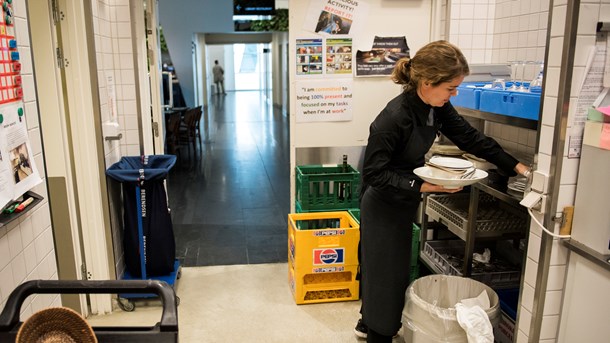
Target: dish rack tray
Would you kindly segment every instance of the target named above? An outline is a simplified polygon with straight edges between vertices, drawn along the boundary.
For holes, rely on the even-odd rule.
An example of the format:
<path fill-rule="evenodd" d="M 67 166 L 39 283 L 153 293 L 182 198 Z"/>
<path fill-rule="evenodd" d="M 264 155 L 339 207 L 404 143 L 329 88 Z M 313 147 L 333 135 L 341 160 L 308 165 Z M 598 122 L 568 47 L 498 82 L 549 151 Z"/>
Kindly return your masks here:
<path fill-rule="evenodd" d="M 477 211 L 477 218 L 475 228 L 475 237 L 517 236 L 522 235 L 525 231 L 527 223 L 527 213 L 524 208 L 518 208 L 499 200 L 491 195 L 484 193 L 480 193 Z M 441 195 L 430 195 L 427 199 L 426 213 L 429 217 L 446 225 L 451 231 L 462 239 L 466 239 L 466 234 L 468 230 L 468 218 L 470 194 L 465 193 L 461 194 Z"/>
<path fill-rule="evenodd" d="M 521 270 L 519 266 L 509 261 L 521 258 L 509 255 L 518 255 L 518 251 L 510 251 L 505 249 L 501 249 L 492 253 L 492 260 L 487 264 L 473 262 L 473 269 L 470 278 L 486 284 L 493 288 L 519 287 Z M 420 255 L 427 264 L 434 267 L 440 273 L 447 275 L 464 276 L 460 269 L 463 261 L 465 242 L 458 240 L 449 240 L 445 241 L 427 241 Z"/>

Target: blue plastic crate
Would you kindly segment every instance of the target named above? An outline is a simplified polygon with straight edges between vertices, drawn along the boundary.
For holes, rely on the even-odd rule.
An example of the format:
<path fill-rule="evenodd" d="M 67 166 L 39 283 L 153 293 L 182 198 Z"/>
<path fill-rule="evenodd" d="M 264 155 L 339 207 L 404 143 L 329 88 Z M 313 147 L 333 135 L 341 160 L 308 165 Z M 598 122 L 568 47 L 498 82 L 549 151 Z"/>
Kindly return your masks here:
<path fill-rule="evenodd" d="M 452 97 L 450 101 L 453 106 L 458 106 L 478 110 L 480 105 L 480 98 L 481 92 L 485 84 L 483 83 L 462 83 L 458 88 L 457 86 L 458 94 Z"/>
<path fill-rule="evenodd" d="M 540 98 L 540 93 L 511 92 L 498 90 L 485 89 L 481 92 L 479 109 L 482 111 L 510 116 L 534 120 L 538 120 L 539 116 Z"/>
<path fill-rule="evenodd" d="M 495 290 L 498 295 L 500 303 L 501 310 L 505 313 L 516 322 L 516 317 L 518 304 L 519 292 L 519 288 L 511 288 L 509 289 L 497 289 Z"/>
<path fill-rule="evenodd" d="M 522 93 L 511 93 L 511 103 L 509 106 L 509 116 L 518 117 L 535 120 L 539 120 L 540 98 L 540 93 Z"/>

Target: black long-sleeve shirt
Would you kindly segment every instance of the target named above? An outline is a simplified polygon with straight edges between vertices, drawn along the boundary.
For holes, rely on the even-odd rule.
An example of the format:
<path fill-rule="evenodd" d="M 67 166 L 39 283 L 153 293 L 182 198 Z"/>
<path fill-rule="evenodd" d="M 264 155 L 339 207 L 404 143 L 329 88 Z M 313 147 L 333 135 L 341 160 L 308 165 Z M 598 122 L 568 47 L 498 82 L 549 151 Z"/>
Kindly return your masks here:
<path fill-rule="evenodd" d="M 413 131 L 431 125 L 432 119 L 440 131 L 462 150 L 491 162 L 510 175 L 515 175 L 513 168 L 519 163 L 516 159 L 504 151 L 496 141 L 475 129 L 461 116 L 449 102 L 441 107 L 433 107 L 424 103 L 414 90 L 406 93 L 402 93 L 390 101 L 373 122 L 370 126 L 370 132 L 364 158 L 363 177 L 363 184 L 381 188 L 391 187 L 398 191 L 419 192 L 423 181 L 413 173 L 414 169 L 424 165 L 424 157 L 434 141 L 431 141 L 427 147 L 421 147 L 422 154 L 418 158 L 409 160 L 401 153 L 406 146 Z"/>

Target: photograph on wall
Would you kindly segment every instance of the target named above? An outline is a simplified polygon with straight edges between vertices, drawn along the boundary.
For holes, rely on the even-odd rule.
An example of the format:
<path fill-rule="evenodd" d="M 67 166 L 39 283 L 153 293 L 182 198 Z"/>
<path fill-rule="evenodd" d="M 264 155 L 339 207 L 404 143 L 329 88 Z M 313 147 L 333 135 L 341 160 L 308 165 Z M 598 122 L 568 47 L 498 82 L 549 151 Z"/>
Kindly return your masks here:
<path fill-rule="evenodd" d="M 31 166 L 31 162 L 27 148 L 26 144 L 24 143 L 9 151 L 10 160 L 13 170 L 14 180 L 16 184 L 24 180 L 33 173 Z"/>
<path fill-rule="evenodd" d="M 42 182 L 36 167 L 27 131 L 27 125 L 24 117 L 23 102 L 18 102 L 0 106 L 0 157 L 0 198 L 0 207 L 4 207 L 7 204 L 17 199 L 30 189 Z"/>
<path fill-rule="evenodd" d="M 356 76 L 390 76 L 397 61 L 404 57 L 409 57 L 410 51 L 404 36 L 400 37 L 380 37 L 376 36 L 373 43 L 372 49 L 368 51 L 362 51 L 358 50 L 356 54 Z"/>
<path fill-rule="evenodd" d="M 320 14 L 317 23 L 315 30 L 316 33 L 324 33 L 332 35 L 348 35 L 351 28 L 352 22 L 351 20 L 329 12 L 323 10 Z"/>
<path fill-rule="evenodd" d="M 368 4 L 362 1 L 348 0 L 335 0 L 331 1 L 325 0 L 311 0 L 309 10 L 304 22 L 304 30 L 315 32 L 322 35 L 354 35 L 364 25 L 368 12 Z"/>
<path fill-rule="evenodd" d="M 352 38 L 327 38 L 325 47 L 326 55 L 326 74 L 333 74 L 340 75 L 344 74 L 351 75 L 353 69 L 352 42 Z"/>
<path fill-rule="evenodd" d="M 348 79 L 337 79 L 330 81 L 326 80 L 310 81 L 299 81 L 296 85 L 296 122 L 348 121 L 352 120 L 352 105 L 353 83 L 352 78 Z"/>
<path fill-rule="evenodd" d="M 323 43 L 322 39 L 296 39 L 296 75 L 306 76 L 307 75 L 317 75 L 322 74 L 323 68 L 323 62 L 322 58 L 323 54 Z"/>

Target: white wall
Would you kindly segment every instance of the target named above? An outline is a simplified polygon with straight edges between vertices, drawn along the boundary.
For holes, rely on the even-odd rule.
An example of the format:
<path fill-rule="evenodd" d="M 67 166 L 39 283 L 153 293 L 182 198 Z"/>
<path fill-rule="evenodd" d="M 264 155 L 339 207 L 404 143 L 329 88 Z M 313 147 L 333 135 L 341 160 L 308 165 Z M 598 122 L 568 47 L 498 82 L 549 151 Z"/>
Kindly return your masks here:
<path fill-rule="evenodd" d="M 233 32 L 233 2 L 228 0 L 182 0 L 178 2 L 174 0 L 159 0 L 159 24 L 163 27 L 163 31 L 169 50 L 171 58 L 176 70 L 187 106 L 194 106 L 194 90 L 193 51 L 192 44 L 195 33 L 226 33 Z"/>
<path fill-rule="evenodd" d="M 40 204 L 9 225 L 0 227 L 0 308 L 4 308 L 7 298 L 14 288 L 26 281 L 37 279 L 57 279 L 57 270 L 53 235 L 46 186 L 46 178 L 42 148 L 32 61 L 25 1 L 14 1 L 14 8 L 16 37 L 21 58 L 23 82 L 25 115 L 29 138 L 38 170 L 44 182 L 32 190 L 45 198 Z M 61 306 L 59 295 L 34 295 L 27 298 L 22 307 L 21 316 L 22 321 L 39 310 L 51 306 Z"/>
<path fill-rule="evenodd" d="M 558 342 L 605 342 L 610 336 L 610 297 L 608 293 L 610 286 L 610 272 L 583 257 L 576 254 L 570 254 L 566 283 L 565 300 L 563 306 L 559 328 Z"/>
<path fill-rule="evenodd" d="M 353 78 L 353 100 L 352 105 L 353 117 L 351 121 L 339 122 L 296 123 L 296 103 L 294 97 L 296 86 L 302 79 L 295 79 L 296 71 L 296 52 L 294 48 L 295 39 L 299 38 L 318 37 L 316 33 L 303 30 L 304 14 L 308 12 L 310 1 L 302 0 L 290 1 L 290 23 L 289 38 L 290 44 L 289 59 L 290 93 L 294 96 L 290 99 L 291 129 L 291 141 L 292 157 L 296 148 L 307 147 L 363 146 L 367 143 L 369 125 L 389 100 L 399 94 L 401 89 L 387 77 Z M 405 36 L 412 55 L 422 46 L 429 42 L 430 38 L 428 34 L 431 23 L 431 0 L 390 2 L 375 0 L 365 2 L 371 7 L 363 27 L 359 30 L 360 35 L 353 37 L 353 45 L 354 57 L 356 50 L 370 50 L 375 36 Z"/>

